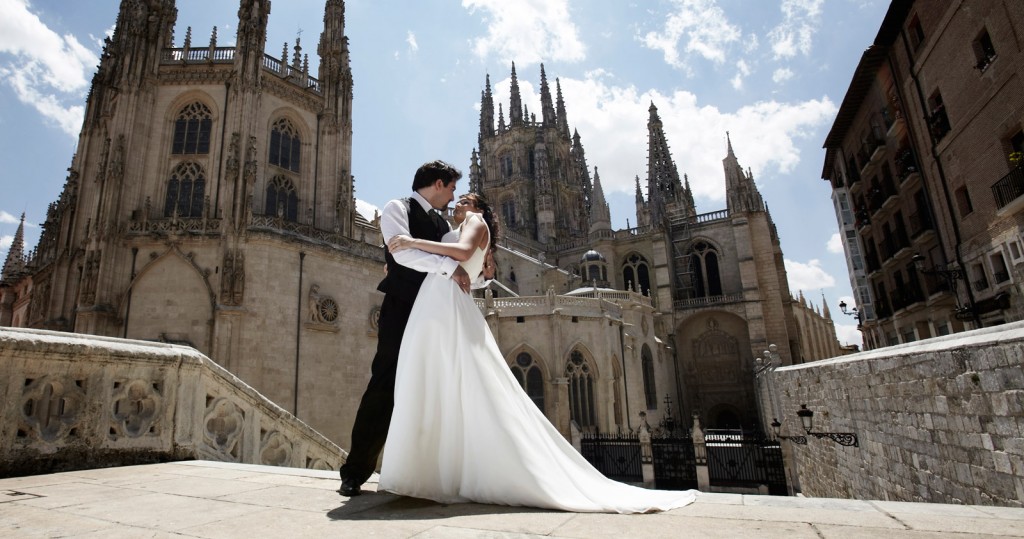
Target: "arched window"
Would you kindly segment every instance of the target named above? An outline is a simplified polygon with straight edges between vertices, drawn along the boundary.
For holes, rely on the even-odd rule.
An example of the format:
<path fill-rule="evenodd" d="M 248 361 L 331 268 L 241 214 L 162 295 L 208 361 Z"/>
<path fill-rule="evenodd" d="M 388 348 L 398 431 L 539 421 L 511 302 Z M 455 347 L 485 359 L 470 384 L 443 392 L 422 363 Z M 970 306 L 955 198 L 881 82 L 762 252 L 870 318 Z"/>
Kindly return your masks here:
<path fill-rule="evenodd" d="M 502 202 L 501 208 L 504 219 L 504 222 L 507 227 L 514 227 L 516 223 L 515 204 L 513 200 L 509 199 Z"/>
<path fill-rule="evenodd" d="M 297 218 L 298 200 L 296 190 L 292 182 L 282 175 L 278 175 L 269 181 L 266 190 L 266 195 L 265 214 L 271 216 L 277 216 L 280 214 L 285 220 L 296 222 Z"/>
<path fill-rule="evenodd" d="M 694 279 L 694 297 L 709 297 L 722 295 L 722 290 L 717 251 L 709 244 L 703 241 L 695 243 L 691 250 L 691 260 L 693 265 Z"/>
<path fill-rule="evenodd" d="M 201 166 L 192 162 L 186 162 L 178 165 L 173 171 L 169 181 L 165 201 L 165 216 L 170 217 L 176 213 L 179 218 L 197 218 L 202 216 L 205 191 L 205 175 Z"/>
<path fill-rule="evenodd" d="M 645 258 L 637 254 L 633 254 L 627 258 L 622 268 L 623 278 L 623 285 L 625 289 L 646 295 L 650 295 L 650 289 L 649 264 Z"/>
<path fill-rule="evenodd" d="M 533 402 L 543 412 L 544 410 L 544 395 L 543 376 L 540 368 L 529 353 L 522 352 L 517 355 L 516 360 L 510 367 L 514 375 Z"/>
<path fill-rule="evenodd" d="M 657 409 L 657 396 L 653 358 L 648 344 L 644 344 L 641 352 L 642 358 L 642 370 L 646 403 L 648 411 Z"/>
<path fill-rule="evenodd" d="M 565 370 L 565 376 L 568 380 L 569 386 L 570 416 L 581 428 L 593 428 L 597 424 L 594 403 L 594 388 L 593 374 L 591 368 L 580 351 L 574 350 L 571 354 Z"/>
<path fill-rule="evenodd" d="M 289 120 L 283 118 L 276 121 L 271 130 L 269 154 L 269 163 L 294 172 L 300 172 L 301 147 L 299 134 Z"/>
<path fill-rule="evenodd" d="M 209 108 L 201 102 L 194 102 L 183 108 L 175 122 L 174 133 L 172 145 L 172 154 L 209 154 L 212 126 L 212 114 Z"/>

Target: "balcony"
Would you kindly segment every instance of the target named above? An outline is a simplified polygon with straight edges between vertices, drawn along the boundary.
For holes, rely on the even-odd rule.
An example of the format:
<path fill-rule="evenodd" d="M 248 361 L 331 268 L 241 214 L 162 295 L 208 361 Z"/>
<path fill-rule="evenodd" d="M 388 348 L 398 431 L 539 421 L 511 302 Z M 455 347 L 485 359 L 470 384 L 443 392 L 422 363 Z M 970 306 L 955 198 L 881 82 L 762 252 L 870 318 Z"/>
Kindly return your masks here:
<path fill-rule="evenodd" d="M 896 173 L 898 180 L 902 183 L 910 178 L 910 176 L 918 172 L 919 169 L 912 152 L 908 149 L 903 149 L 898 152 L 895 158 Z"/>
<path fill-rule="evenodd" d="M 943 105 L 939 105 L 932 113 L 928 121 L 930 133 L 933 139 L 933 142 L 938 143 L 951 129 L 949 121 Z"/>
<path fill-rule="evenodd" d="M 1024 167 L 1018 166 L 1006 175 L 995 183 L 991 188 L 999 214 L 1007 214 L 1014 213 L 1018 210 L 1024 207 L 1024 201 L 1020 195 L 1024 195 Z"/>
<path fill-rule="evenodd" d="M 933 226 L 929 215 L 925 212 L 920 211 L 911 214 L 907 217 L 910 225 L 910 237 L 916 240 L 918 237 L 927 232 L 933 230 Z"/>

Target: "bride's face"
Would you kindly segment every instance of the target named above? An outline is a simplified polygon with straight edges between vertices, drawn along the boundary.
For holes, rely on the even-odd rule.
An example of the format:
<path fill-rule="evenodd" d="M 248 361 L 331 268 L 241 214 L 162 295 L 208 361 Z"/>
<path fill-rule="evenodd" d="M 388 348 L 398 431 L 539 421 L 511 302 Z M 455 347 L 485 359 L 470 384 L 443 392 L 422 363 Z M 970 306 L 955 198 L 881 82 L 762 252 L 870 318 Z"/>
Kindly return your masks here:
<path fill-rule="evenodd" d="M 457 225 L 459 224 L 465 219 L 467 211 L 478 212 L 475 200 L 470 196 L 462 196 L 456 203 L 453 212 L 453 218 Z"/>

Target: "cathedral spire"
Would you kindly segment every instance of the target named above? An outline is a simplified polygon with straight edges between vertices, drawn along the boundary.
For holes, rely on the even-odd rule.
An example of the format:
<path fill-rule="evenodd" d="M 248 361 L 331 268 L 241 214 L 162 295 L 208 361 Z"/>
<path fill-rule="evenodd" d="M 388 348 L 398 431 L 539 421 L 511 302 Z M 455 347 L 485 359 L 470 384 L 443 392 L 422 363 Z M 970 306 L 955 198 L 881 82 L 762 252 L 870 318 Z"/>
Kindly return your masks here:
<path fill-rule="evenodd" d="M 509 119 L 510 127 L 516 127 L 523 124 L 523 107 L 514 63 L 513 61 L 511 71 L 510 94 L 511 92 L 510 107 L 510 114 Z"/>
<path fill-rule="evenodd" d="M 668 206 L 673 206 L 681 194 L 682 188 L 677 168 L 672 159 L 669 147 L 665 136 L 662 122 L 658 114 L 657 108 L 652 101 L 649 108 L 648 135 L 648 206 L 652 225 L 660 224 L 667 215 Z"/>
<path fill-rule="evenodd" d="M 766 211 L 766 207 L 754 181 L 752 173 L 743 169 L 739 164 L 731 143 L 728 132 L 727 134 L 727 155 L 723 160 L 726 184 L 727 207 L 731 215 L 735 212 L 757 212 Z"/>
<path fill-rule="evenodd" d="M 481 97 L 481 104 L 480 127 L 479 138 L 481 139 L 493 136 L 494 132 L 494 106 L 491 86 L 489 78 L 489 73 L 485 78 L 485 88 L 482 92 Z"/>
<path fill-rule="evenodd" d="M 823 317 L 827 320 L 831 320 L 831 316 L 827 301 L 822 290 L 822 303 L 823 309 L 822 313 Z"/>
<path fill-rule="evenodd" d="M 566 110 L 559 79 L 556 77 L 556 122 L 561 135 L 567 138 L 569 137 L 569 130 Z"/>
<path fill-rule="evenodd" d="M 240 0 L 238 15 L 239 20 L 236 35 L 235 69 L 242 85 L 250 87 L 260 87 L 266 40 L 267 25 L 271 6 L 269 0 Z M 281 59 L 282 64 L 287 62 L 286 50 Z"/>
<path fill-rule="evenodd" d="M 345 7 L 343 0 L 327 0 L 323 17 L 324 27 L 316 50 L 320 58 L 318 74 L 323 93 L 325 111 L 324 116 L 329 119 L 331 129 L 337 129 L 340 125 L 339 121 L 343 118 L 351 119 L 351 110 L 353 83 L 349 57 L 348 38 L 345 34 Z M 298 38 L 295 47 L 298 49 Z"/>
<path fill-rule="evenodd" d="M 598 168 L 594 166 L 594 175 L 590 208 L 590 232 L 592 233 L 598 230 L 611 230 L 611 225 L 610 210 L 605 198 L 599 175 Z"/>
<path fill-rule="evenodd" d="M 542 117 L 542 122 L 545 127 L 556 127 L 556 114 L 552 99 L 543 64 L 541 64 L 541 83 L 540 87 L 541 95 Z"/>
<path fill-rule="evenodd" d="M 24 230 L 25 214 L 22 212 L 20 223 L 17 229 L 10 247 L 0 275 L 0 282 L 12 282 L 18 278 L 25 271 L 24 248 Z"/>

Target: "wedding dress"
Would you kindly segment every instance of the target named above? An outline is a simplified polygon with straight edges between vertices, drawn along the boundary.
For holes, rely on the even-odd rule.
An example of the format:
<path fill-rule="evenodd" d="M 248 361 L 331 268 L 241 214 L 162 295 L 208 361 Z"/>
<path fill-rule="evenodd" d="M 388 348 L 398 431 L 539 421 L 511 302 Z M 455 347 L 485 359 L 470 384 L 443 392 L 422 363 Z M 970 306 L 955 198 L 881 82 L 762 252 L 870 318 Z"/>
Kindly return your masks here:
<path fill-rule="evenodd" d="M 462 292 L 451 278 L 428 273 L 414 304 L 401 346 L 395 388 L 395 406 L 384 451 L 379 489 L 443 503 L 472 502 L 587 512 L 636 513 L 670 509 L 687 505 L 695 499 L 695 491 L 655 491 L 608 480 L 581 456 L 552 425 L 523 390 L 505 362 L 482 313 L 470 295 Z M 480 274 L 486 250 L 480 249 L 462 265 L 471 277 Z M 457 240 L 457 230 L 445 237 L 445 241 Z"/>

